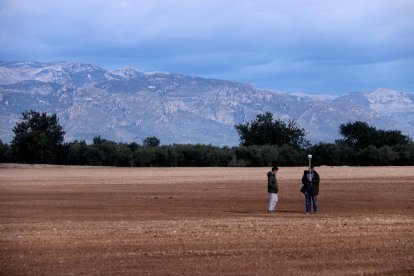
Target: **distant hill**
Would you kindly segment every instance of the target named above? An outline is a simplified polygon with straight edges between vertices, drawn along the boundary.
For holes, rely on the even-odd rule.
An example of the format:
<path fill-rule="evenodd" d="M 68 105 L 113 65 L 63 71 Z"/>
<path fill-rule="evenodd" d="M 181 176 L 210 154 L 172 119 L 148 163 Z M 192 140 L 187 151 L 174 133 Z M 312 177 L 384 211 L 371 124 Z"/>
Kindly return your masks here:
<path fill-rule="evenodd" d="M 273 91 L 260 90 L 250 85 L 222 80 L 204 78 L 160 72 L 144 72 L 129 68 L 108 71 L 93 65 L 70 62 L 61 62 L 47 63 L 28 61 L 20 62 L 0 62 L 0 139 L 5 142 L 10 142 L 13 137 L 12 129 L 21 116 L 22 112 L 30 109 L 57 114 L 66 133 L 65 137 L 67 141 L 83 139 L 91 141 L 94 136 L 99 135 L 103 138 L 119 142 L 140 142 L 147 136 L 158 136 L 162 144 L 181 143 L 197 143 L 234 146 L 239 144 L 239 137 L 233 125 L 253 120 L 257 114 L 269 111 L 282 120 L 293 119 L 308 132 L 307 138 L 314 142 L 332 142 L 339 137 L 338 132 L 340 124 L 359 120 L 381 129 L 399 129 L 404 134 L 414 138 L 414 95 L 393 90 L 381 89 L 368 93 L 351 93 L 336 97 L 312 96 Z"/>

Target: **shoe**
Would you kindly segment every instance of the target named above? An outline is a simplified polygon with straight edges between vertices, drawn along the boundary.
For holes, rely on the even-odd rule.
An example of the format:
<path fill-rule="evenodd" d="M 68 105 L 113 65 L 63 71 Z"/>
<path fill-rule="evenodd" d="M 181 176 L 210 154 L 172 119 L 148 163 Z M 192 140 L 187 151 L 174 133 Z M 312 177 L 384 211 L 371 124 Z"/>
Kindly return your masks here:
<path fill-rule="evenodd" d="M 315 213 L 314 211 L 314 214 L 318 214 L 317 210 Z"/>
<path fill-rule="evenodd" d="M 305 214 L 310 214 L 310 212 L 305 212 Z"/>
<path fill-rule="evenodd" d="M 268 214 L 273 214 L 273 211 L 268 211 Z"/>

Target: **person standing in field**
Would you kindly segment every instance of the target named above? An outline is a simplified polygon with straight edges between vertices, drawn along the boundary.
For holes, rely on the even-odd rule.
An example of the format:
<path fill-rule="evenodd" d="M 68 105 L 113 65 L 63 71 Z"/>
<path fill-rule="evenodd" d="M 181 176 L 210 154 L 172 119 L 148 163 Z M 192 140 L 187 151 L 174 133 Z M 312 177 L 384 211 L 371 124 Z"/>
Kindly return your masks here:
<path fill-rule="evenodd" d="M 275 212 L 277 201 L 278 203 L 278 185 L 276 177 L 276 173 L 278 172 L 278 167 L 274 166 L 271 171 L 267 172 L 268 182 L 269 204 L 268 207 L 268 213 L 271 214 Z"/>
<path fill-rule="evenodd" d="M 305 170 L 302 179 L 303 186 L 301 189 L 305 196 L 306 210 L 306 214 L 310 214 L 311 212 L 311 205 L 313 205 L 313 209 L 315 214 L 319 213 L 318 212 L 318 202 L 317 197 L 319 193 L 319 187 L 320 179 L 319 174 L 315 171 L 314 166 L 315 165 L 311 165 L 310 170 Z"/>

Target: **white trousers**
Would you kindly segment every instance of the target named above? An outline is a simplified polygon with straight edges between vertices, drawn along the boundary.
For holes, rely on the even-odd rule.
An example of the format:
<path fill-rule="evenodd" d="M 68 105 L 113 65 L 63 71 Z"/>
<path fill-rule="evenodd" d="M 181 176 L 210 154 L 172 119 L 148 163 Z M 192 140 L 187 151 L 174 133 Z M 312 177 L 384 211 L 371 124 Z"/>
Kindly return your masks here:
<path fill-rule="evenodd" d="M 276 205 L 278 201 L 278 194 L 274 193 L 269 193 L 269 205 L 268 210 L 269 212 L 273 212 L 275 209 Z"/>

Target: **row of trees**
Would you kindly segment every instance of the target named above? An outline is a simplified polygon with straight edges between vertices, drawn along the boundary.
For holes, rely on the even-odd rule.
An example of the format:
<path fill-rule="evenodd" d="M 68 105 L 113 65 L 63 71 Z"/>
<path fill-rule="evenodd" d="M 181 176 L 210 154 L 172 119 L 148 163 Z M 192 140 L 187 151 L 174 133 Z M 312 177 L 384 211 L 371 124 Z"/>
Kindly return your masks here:
<path fill-rule="evenodd" d="M 296 121 L 290 121 L 286 123 L 274 118 L 271 113 L 260 114 L 251 122 L 235 126 L 240 136 L 241 145 L 237 147 L 218 147 L 210 145 L 194 145 L 188 144 L 160 145 L 159 139 L 155 137 L 149 137 L 144 140 L 142 145 L 135 143 L 118 143 L 104 139 L 99 136 L 95 137 L 92 144 L 88 144 L 84 141 L 76 141 L 68 143 L 63 143 L 64 133 L 58 122 L 56 115 L 49 115 L 32 111 L 23 112 L 22 121 L 13 129 L 15 136 L 10 146 L 0 141 L 0 162 L 43 163 L 74 165 L 140 166 L 269 166 L 275 163 L 281 166 L 302 166 L 307 164 L 306 154 L 314 154 L 314 163 L 321 165 L 414 165 L 414 145 L 411 139 L 397 131 L 378 130 L 363 122 L 346 123 L 340 126 L 339 132 L 343 138 L 331 143 L 320 143 L 312 146 L 305 138 L 305 130 L 297 126 Z"/>

